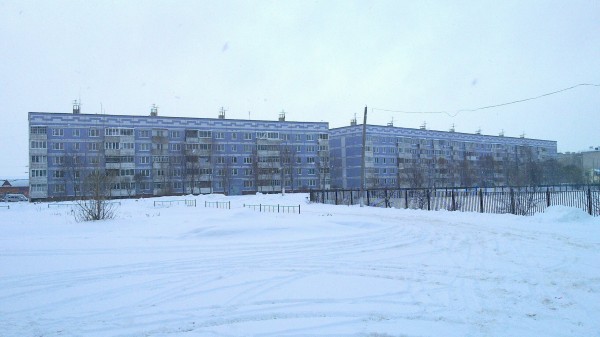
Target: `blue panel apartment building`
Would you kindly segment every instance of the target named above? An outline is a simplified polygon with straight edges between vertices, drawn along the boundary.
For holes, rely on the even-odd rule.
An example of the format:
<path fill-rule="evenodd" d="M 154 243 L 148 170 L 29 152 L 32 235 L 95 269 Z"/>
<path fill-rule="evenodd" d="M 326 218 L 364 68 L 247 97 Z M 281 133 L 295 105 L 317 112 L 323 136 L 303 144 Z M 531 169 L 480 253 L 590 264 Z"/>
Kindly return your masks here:
<path fill-rule="evenodd" d="M 160 117 L 154 107 L 149 116 L 81 114 L 77 105 L 72 113 L 29 112 L 29 150 L 30 198 L 35 199 L 66 199 L 85 195 L 85 180 L 93 171 L 110 177 L 110 193 L 112 197 L 172 195 L 194 193 L 212 193 L 241 194 L 248 193 L 304 190 L 330 187 L 329 137 L 328 122 L 287 122 L 281 113 L 278 121 L 224 119 L 224 113 L 217 118 Z"/>
<path fill-rule="evenodd" d="M 286 122 L 283 112 L 276 121 L 226 119 L 223 112 L 216 118 L 160 117 L 155 107 L 148 116 L 81 114 L 76 104 L 72 113 L 29 112 L 29 148 L 30 198 L 35 199 L 67 199 L 86 195 L 86 177 L 99 172 L 110 178 L 110 196 L 116 197 L 214 193 L 236 194 L 338 188 L 360 188 L 363 126 L 353 120 L 350 126 L 330 129 L 327 122 Z M 555 141 L 441 131 L 386 126 L 366 125 L 365 186 L 369 188 L 484 186 L 515 185 L 526 183 L 522 178 L 524 172 L 530 171 L 534 164 L 557 157 L 557 145 Z"/>
<path fill-rule="evenodd" d="M 513 185 L 526 183 L 521 178 L 525 169 L 537 163 L 557 156 L 557 141 L 485 135 L 438 131 L 388 126 L 367 125 L 366 130 L 365 163 L 365 184 L 367 188 L 380 187 L 422 187 L 491 186 Z M 359 188 L 361 176 L 362 142 L 362 133 L 363 125 L 358 125 L 354 119 L 350 126 L 330 129 L 331 184 L 333 188 Z"/>

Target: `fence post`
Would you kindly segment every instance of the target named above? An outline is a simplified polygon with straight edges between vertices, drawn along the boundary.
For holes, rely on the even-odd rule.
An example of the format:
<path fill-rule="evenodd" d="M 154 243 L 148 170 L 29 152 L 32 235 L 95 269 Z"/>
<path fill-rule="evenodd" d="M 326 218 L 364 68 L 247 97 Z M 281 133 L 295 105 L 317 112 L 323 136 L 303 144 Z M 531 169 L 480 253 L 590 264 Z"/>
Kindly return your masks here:
<path fill-rule="evenodd" d="M 516 207 L 514 191 L 511 187 L 509 192 L 510 198 L 510 202 L 511 214 L 516 214 Z"/>
<path fill-rule="evenodd" d="M 280 213 L 280 206 L 278 203 L 277 208 L 278 211 L 276 212 Z"/>
<path fill-rule="evenodd" d="M 366 191 L 367 197 L 367 206 L 371 205 L 370 204 L 370 195 L 369 190 Z"/>
<path fill-rule="evenodd" d="M 547 188 L 546 195 L 547 207 L 550 207 L 551 205 L 551 197 L 549 188 Z"/>
<path fill-rule="evenodd" d="M 259 204 L 259 212 L 262 212 L 262 206 L 263 205 Z"/>
<path fill-rule="evenodd" d="M 231 209 L 230 203 L 232 202 L 228 201 L 228 209 Z"/>
<path fill-rule="evenodd" d="M 427 195 L 426 193 L 427 199 L 427 210 L 430 211 L 431 209 L 431 196 L 430 191 L 431 190 L 427 189 Z"/>
<path fill-rule="evenodd" d="M 353 192 L 354 191 L 350 190 L 350 205 L 354 205 L 353 198 Z"/>
<path fill-rule="evenodd" d="M 405 209 L 408 209 L 408 189 L 406 189 L 405 192 Z"/>
<path fill-rule="evenodd" d="M 335 205 L 338 205 L 338 192 L 336 189 L 335 194 Z"/>
<path fill-rule="evenodd" d="M 300 203 L 298 206 L 299 213 L 300 215 Z"/>
<path fill-rule="evenodd" d="M 454 211 L 456 211 L 456 206 L 455 193 L 453 189 L 451 192 L 452 207 L 451 210 Z"/>
<path fill-rule="evenodd" d="M 588 213 L 591 215 L 593 215 L 593 205 L 591 191 L 590 187 L 588 187 L 587 193 L 588 209 Z"/>
<path fill-rule="evenodd" d="M 322 197 L 322 203 L 325 204 L 326 204 L 325 195 L 325 191 L 323 190 L 321 191 Z"/>
<path fill-rule="evenodd" d="M 484 213 L 484 209 L 483 194 L 482 190 L 480 188 L 479 193 L 480 209 L 480 213 Z"/>
<path fill-rule="evenodd" d="M 385 204 L 385 208 L 388 208 L 389 206 L 388 192 L 387 188 L 385 189 L 384 190 Z"/>

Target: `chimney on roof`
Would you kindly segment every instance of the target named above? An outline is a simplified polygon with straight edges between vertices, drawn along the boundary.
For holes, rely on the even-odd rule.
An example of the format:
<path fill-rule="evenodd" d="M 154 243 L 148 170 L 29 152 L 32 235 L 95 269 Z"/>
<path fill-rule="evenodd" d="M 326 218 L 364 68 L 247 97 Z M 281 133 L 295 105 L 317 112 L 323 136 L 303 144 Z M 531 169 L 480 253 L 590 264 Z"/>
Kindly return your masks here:
<path fill-rule="evenodd" d="M 392 119 L 390 122 L 388 122 L 387 126 L 391 127 L 395 126 L 393 124 L 393 116 Z"/>
<path fill-rule="evenodd" d="M 351 126 L 355 126 L 357 125 L 357 121 L 356 114 L 354 114 L 354 118 L 352 120 L 351 118 L 350 124 Z"/>
<path fill-rule="evenodd" d="M 73 114 L 80 114 L 80 104 L 78 100 L 74 100 L 73 103 Z"/>
<path fill-rule="evenodd" d="M 225 111 L 224 107 L 221 107 L 220 111 L 219 112 L 218 118 L 221 119 L 225 119 L 225 115 L 226 109 Z"/>
<path fill-rule="evenodd" d="M 455 132 L 455 124 L 452 124 L 451 129 L 450 127 L 449 132 Z"/>
<path fill-rule="evenodd" d="M 426 122 L 423 122 L 423 123 L 420 127 L 421 130 L 426 130 Z"/>
<path fill-rule="evenodd" d="M 281 122 L 285 121 L 285 112 L 283 109 L 279 114 L 279 119 L 277 119 Z"/>
<path fill-rule="evenodd" d="M 158 106 L 155 105 L 157 104 L 153 104 L 151 108 L 150 116 L 156 117 L 158 114 Z"/>

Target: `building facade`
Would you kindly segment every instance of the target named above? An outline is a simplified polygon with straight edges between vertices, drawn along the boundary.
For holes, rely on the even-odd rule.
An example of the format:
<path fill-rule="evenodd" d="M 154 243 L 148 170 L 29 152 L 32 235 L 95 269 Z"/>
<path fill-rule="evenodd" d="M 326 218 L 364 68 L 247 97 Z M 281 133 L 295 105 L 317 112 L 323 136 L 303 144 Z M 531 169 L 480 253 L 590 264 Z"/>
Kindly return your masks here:
<path fill-rule="evenodd" d="M 35 199 L 63 199 L 76 198 L 86 194 L 86 179 L 95 174 L 110 177 L 110 196 L 115 197 L 211 193 L 242 194 L 247 193 L 304 190 L 330 187 L 329 148 L 328 122 L 290 122 L 281 114 L 278 121 L 234 120 L 225 119 L 224 113 L 217 118 L 160 117 L 154 107 L 149 116 L 81 114 L 77 105 L 72 113 L 29 112 L 29 160 L 30 198 Z"/>
<path fill-rule="evenodd" d="M 523 184 L 523 175 L 530 173 L 534 164 L 550 158 L 556 158 L 558 144 L 554 141 L 463 133 L 404 128 L 400 127 L 367 125 L 366 130 L 365 165 L 365 184 L 367 188 L 380 187 L 442 187 L 477 186 L 486 187 Z M 332 164 L 332 188 L 359 188 L 361 177 L 362 147 L 362 135 L 363 125 L 358 125 L 354 119 L 350 126 L 330 129 L 330 156 Z"/>

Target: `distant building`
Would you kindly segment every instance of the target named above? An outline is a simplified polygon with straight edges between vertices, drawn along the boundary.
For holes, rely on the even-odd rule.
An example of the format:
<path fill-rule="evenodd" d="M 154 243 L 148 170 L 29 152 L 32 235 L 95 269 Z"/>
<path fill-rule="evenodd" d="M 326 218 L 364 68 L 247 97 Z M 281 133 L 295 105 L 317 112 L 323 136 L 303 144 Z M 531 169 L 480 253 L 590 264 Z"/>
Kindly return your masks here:
<path fill-rule="evenodd" d="M 558 160 L 565 165 L 572 165 L 581 169 L 584 175 L 585 182 L 590 183 L 600 183 L 600 147 L 593 147 L 588 151 L 568 153 L 563 153 L 559 154 Z"/>
<path fill-rule="evenodd" d="M 28 179 L 8 179 L 2 180 L 2 184 L 0 187 L 0 195 L 11 194 L 23 194 L 28 197 L 29 193 L 29 183 Z"/>
<path fill-rule="evenodd" d="M 556 141 L 462 133 L 427 130 L 423 127 L 417 130 L 403 127 L 366 125 L 365 184 L 367 188 L 380 187 L 416 187 L 495 186 L 520 184 L 519 175 L 529 165 L 534 162 L 557 157 L 557 145 Z M 330 129 L 330 141 L 332 168 L 332 186 L 336 188 L 359 188 L 361 179 L 362 137 L 363 125 L 358 125 L 354 119 L 350 126 Z"/>
<path fill-rule="evenodd" d="M 304 190 L 330 187 L 328 122 L 298 122 L 286 121 L 283 112 L 276 121 L 243 120 L 225 119 L 223 110 L 217 118 L 160 117 L 154 107 L 149 116 L 80 114 L 78 105 L 72 113 L 29 112 L 29 162 L 32 199 L 54 199 L 73 198 L 85 194 L 85 179 L 91 172 L 101 172 L 111 177 L 111 197 L 152 196 L 195 193 L 212 193 L 241 194 L 248 193 Z"/>

